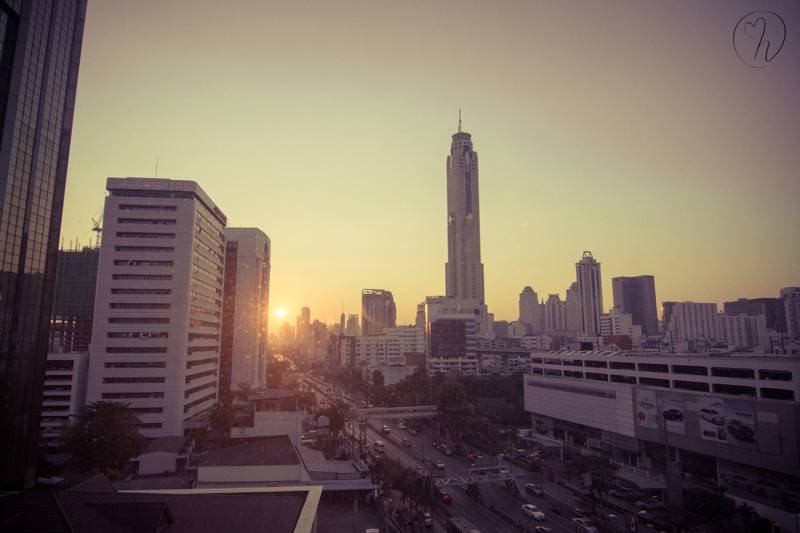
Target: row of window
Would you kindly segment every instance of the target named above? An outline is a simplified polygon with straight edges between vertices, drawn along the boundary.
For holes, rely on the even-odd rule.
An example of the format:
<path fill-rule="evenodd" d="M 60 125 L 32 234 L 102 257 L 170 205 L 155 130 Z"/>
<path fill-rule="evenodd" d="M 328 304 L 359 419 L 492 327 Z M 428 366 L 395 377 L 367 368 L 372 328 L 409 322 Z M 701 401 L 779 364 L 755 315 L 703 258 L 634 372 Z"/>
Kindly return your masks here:
<path fill-rule="evenodd" d="M 170 260 L 148 260 L 118 259 L 113 262 L 114 266 L 144 267 L 174 267 L 174 262 Z"/>
<path fill-rule="evenodd" d="M 572 359 L 532 358 L 533 363 L 541 363 L 557 365 L 616 369 L 621 370 L 637 370 L 637 364 L 632 362 L 614 361 L 609 362 L 603 361 Z M 662 373 L 670 373 L 670 365 L 672 374 L 698 375 L 709 376 L 709 368 L 702 366 L 656 363 L 638 363 L 638 371 Z M 750 368 L 715 367 L 711 367 L 710 376 L 743 379 L 755 379 L 755 370 Z M 792 371 L 768 369 L 762 369 L 758 371 L 760 380 L 792 381 Z"/>
<path fill-rule="evenodd" d="M 166 377 L 148 376 L 146 377 L 107 377 L 103 378 L 103 384 L 129 384 L 152 383 L 165 383 Z"/>
<path fill-rule="evenodd" d="M 173 279 L 173 276 L 170 274 L 112 274 L 112 280 L 125 280 L 148 281 L 169 281 Z"/>
<path fill-rule="evenodd" d="M 140 211 L 158 211 L 173 212 L 177 211 L 177 205 L 150 205 L 128 204 L 120 204 L 117 208 L 121 210 Z"/>
<path fill-rule="evenodd" d="M 171 309 L 171 303 L 141 303 L 135 302 L 133 303 L 110 303 L 110 308 L 113 309 Z"/>
<path fill-rule="evenodd" d="M 184 394 L 185 398 L 187 398 L 196 393 L 203 390 L 210 388 L 216 387 L 217 383 L 216 381 L 212 381 L 207 383 L 187 389 L 186 389 Z"/>
<path fill-rule="evenodd" d="M 186 370 L 191 369 L 197 366 L 201 366 L 209 364 L 213 364 L 216 365 L 218 360 L 215 356 L 212 358 L 208 358 L 204 359 L 187 361 L 186 364 Z"/>
<path fill-rule="evenodd" d="M 218 374 L 216 369 L 212 369 L 194 374 L 188 375 L 185 378 L 185 383 L 188 384 L 195 380 L 204 378 L 205 377 Z"/>
<path fill-rule="evenodd" d="M 165 225 L 176 225 L 177 221 L 176 219 L 165 219 L 143 218 L 117 218 L 117 223 L 122 224 L 142 224 Z"/>
<path fill-rule="evenodd" d="M 173 239 L 176 237 L 176 233 L 168 232 L 116 232 L 116 236 L 119 238 L 131 238 L 154 239 Z"/>
<path fill-rule="evenodd" d="M 48 360 L 46 363 L 46 370 L 51 370 L 55 371 L 57 370 L 64 371 L 68 371 L 73 369 L 74 365 L 74 360 Z"/>
<path fill-rule="evenodd" d="M 169 253 L 174 252 L 175 248 L 167 246 L 115 246 L 115 251 L 120 252 L 132 252 L 155 253 Z"/>
<path fill-rule="evenodd" d="M 109 317 L 108 322 L 114 324 L 129 324 L 140 323 L 163 324 L 169 324 L 171 319 L 164 317 Z"/>
<path fill-rule="evenodd" d="M 167 363 L 163 361 L 157 362 L 108 362 L 104 363 L 104 367 L 108 369 L 114 369 L 147 368 L 151 369 L 156 368 L 166 368 Z"/>
<path fill-rule="evenodd" d="M 106 347 L 106 353 L 167 353 L 167 347 Z"/>
<path fill-rule="evenodd" d="M 197 353 L 216 352 L 220 349 L 218 345 L 209 345 L 207 346 L 190 346 L 187 350 L 187 354 L 190 355 Z"/>
<path fill-rule="evenodd" d="M 171 289 L 161 288 L 111 288 L 111 294 L 122 295 L 171 295 Z"/>
<path fill-rule="evenodd" d="M 111 393 L 102 393 L 101 398 L 104 399 L 159 399 L 164 398 L 164 392 L 113 392 Z"/>
<path fill-rule="evenodd" d="M 183 409 L 184 413 L 188 412 L 190 409 L 202 403 L 207 401 L 216 399 L 216 393 L 211 393 L 211 394 L 193 401 L 185 405 Z"/>
<path fill-rule="evenodd" d="M 131 338 L 154 339 L 161 339 L 168 338 L 169 336 L 168 332 L 153 332 L 131 331 L 126 332 L 107 332 L 107 338 Z"/>

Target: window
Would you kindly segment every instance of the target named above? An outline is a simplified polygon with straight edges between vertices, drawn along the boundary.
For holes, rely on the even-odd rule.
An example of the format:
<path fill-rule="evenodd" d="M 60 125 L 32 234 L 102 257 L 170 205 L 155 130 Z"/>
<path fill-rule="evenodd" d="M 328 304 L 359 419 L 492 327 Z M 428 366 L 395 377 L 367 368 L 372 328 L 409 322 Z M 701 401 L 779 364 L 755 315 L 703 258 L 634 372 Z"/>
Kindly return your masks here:
<path fill-rule="evenodd" d="M 104 368 L 166 368 L 166 362 L 108 362 L 104 364 Z"/>
<path fill-rule="evenodd" d="M 126 384 L 149 383 L 165 383 L 165 377 L 154 377 L 109 377 L 103 378 L 103 384 Z"/>
<path fill-rule="evenodd" d="M 142 414 L 156 414 L 163 413 L 163 407 L 133 407 L 132 410 L 137 413 Z"/>
<path fill-rule="evenodd" d="M 43 401 L 47 402 L 48 401 L 70 401 L 71 397 L 70 395 L 46 395 L 43 397 Z"/>
<path fill-rule="evenodd" d="M 174 252 L 174 247 L 158 246 L 115 246 L 115 251 L 120 252 L 128 252 L 163 253 Z"/>
<path fill-rule="evenodd" d="M 621 362 L 617 362 L 613 361 L 609 363 L 609 368 L 614 369 L 635 370 L 636 368 L 635 363 Z"/>
<path fill-rule="evenodd" d="M 112 277 L 113 280 L 125 280 L 148 281 L 168 281 L 173 279 L 173 276 L 170 274 L 113 274 Z"/>
<path fill-rule="evenodd" d="M 792 390 L 769 388 L 761 388 L 761 397 L 765 399 L 787 400 L 794 401 L 794 393 Z"/>
<path fill-rule="evenodd" d="M 792 371 L 778 370 L 763 369 L 759 371 L 759 378 L 763 380 L 792 381 Z"/>
<path fill-rule="evenodd" d="M 176 219 L 164 219 L 142 218 L 117 218 L 117 223 L 122 224 L 143 224 L 166 225 L 176 225 Z"/>
<path fill-rule="evenodd" d="M 578 359 L 570 360 L 572 359 L 565 359 L 563 360 L 562 361 L 563 365 L 568 366 L 577 366 L 582 367 L 583 365 L 583 361 Z"/>
<path fill-rule="evenodd" d="M 586 372 L 585 374 L 585 378 L 587 379 L 599 381 L 608 381 L 608 375 L 606 374 L 591 372 Z"/>
<path fill-rule="evenodd" d="M 689 381 L 677 380 L 673 380 L 673 388 L 685 390 L 707 392 L 709 391 L 709 387 L 708 383 L 702 382 Z"/>
<path fill-rule="evenodd" d="M 61 371 L 67 371 L 72 370 L 74 365 L 74 361 L 70 360 L 48 360 L 46 363 L 46 370 Z"/>
<path fill-rule="evenodd" d="M 139 426 L 138 427 L 142 429 L 158 429 L 162 428 L 162 423 L 141 423 L 137 425 Z"/>
<path fill-rule="evenodd" d="M 672 365 L 672 372 L 676 374 L 697 375 L 708 375 L 708 368 L 700 366 L 684 365 Z"/>
<path fill-rule="evenodd" d="M 174 233 L 150 232 L 116 232 L 116 236 L 119 238 L 133 238 L 156 239 L 164 239 L 175 238 L 176 234 Z"/>
<path fill-rule="evenodd" d="M 129 392 L 127 393 L 102 393 L 101 395 L 102 399 L 155 399 L 164 398 L 164 392 Z"/>
<path fill-rule="evenodd" d="M 184 394 L 186 398 L 200 391 L 210 388 L 216 387 L 217 383 L 216 381 L 212 381 L 201 385 L 186 389 Z"/>
<path fill-rule="evenodd" d="M 167 347 L 106 347 L 106 353 L 167 353 Z"/>
<path fill-rule="evenodd" d="M 114 260 L 113 264 L 116 266 L 147 267 L 170 267 L 174 266 L 174 262 L 170 260 L 126 260 Z"/>
<path fill-rule="evenodd" d="M 190 355 L 195 353 L 214 352 L 219 350 L 219 346 L 192 346 L 187 348 L 187 353 Z"/>
<path fill-rule="evenodd" d="M 109 323 L 121 323 L 125 324 L 140 323 L 147 323 L 168 324 L 170 320 L 169 318 L 155 317 L 118 317 L 114 318 L 108 318 Z"/>
<path fill-rule="evenodd" d="M 535 357 L 531 359 L 532 364 L 533 363 L 540 364 L 543 362 L 543 359 L 539 357 Z"/>
<path fill-rule="evenodd" d="M 583 378 L 583 374 L 582 372 L 576 371 L 564 370 L 563 375 L 565 377 L 576 378 L 581 379 Z"/>
<path fill-rule="evenodd" d="M 167 303 L 110 303 L 110 308 L 113 309 L 170 309 L 171 304 Z"/>
<path fill-rule="evenodd" d="M 561 359 L 545 358 L 544 361 L 545 364 L 561 365 Z"/>
<path fill-rule="evenodd" d="M 586 367 L 601 368 L 607 368 L 608 365 L 606 361 L 585 360 L 584 363 Z"/>
<path fill-rule="evenodd" d="M 119 207 L 120 210 L 145 211 L 162 211 L 173 212 L 177 211 L 177 205 L 148 205 L 126 204 L 120 204 Z"/>
<path fill-rule="evenodd" d="M 212 358 L 208 358 L 199 360 L 187 361 L 186 365 L 186 369 L 191 369 L 196 366 L 200 366 L 208 364 L 217 364 L 217 358 L 216 357 Z"/>
<path fill-rule="evenodd" d="M 168 332 L 143 332 L 136 331 L 132 332 L 107 332 L 107 337 L 110 338 L 168 338 L 169 335 Z"/>
<path fill-rule="evenodd" d="M 669 380 L 656 378 L 640 377 L 639 380 L 639 384 L 643 385 L 666 388 L 670 388 Z"/>
<path fill-rule="evenodd" d="M 756 396 L 756 391 L 755 387 L 735 385 L 721 384 L 717 383 L 713 385 L 713 392 L 732 395 Z"/>
<path fill-rule="evenodd" d="M 216 369 L 211 369 L 213 370 L 209 370 L 186 376 L 185 383 L 188 384 L 198 379 L 209 376 L 218 374 Z"/>
<path fill-rule="evenodd" d="M 190 341 L 202 339 L 218 340 L 219 336 L 218 334 L 208 333 L 188 333 L 188 340 Z"/>
<path fill-rule="evenodd" d="M 156 289 L 122 288 L 112 288 L 111 291 L 112 294 L 139 295 L 167 295 L 171 294 L 171 289 Z"/>
<path fill-rule="evenodd" d="M 712 376 L 742 379 L 755 379 L 755 373 L 753 369 L 747 368 L 712 367 L 711 372 Z"/>
<path fill-rule="evenodd" d="M 543 373 L 543 369 L 541 368 L 535 367 L 531 369 L 531 373 L 533 374 L 537 374 L 542 375 Z"/>
<path fill-rule="evenodd" d="M 561 370 L 549 369 L 545 369 L 544 371 L 544 375 L 561 377 L 563 375 L 562 374 Z"/>
<path fill-rule="evenodd" d="M 184 406 L 184 413 L 188 412 L 192 408 L 202 403 L 210 400 L 214 400 L 216 397 L 216 393 L 213 393 L 206 396 L 193 401 L 189 403 Z"/>
<path fill-rule="evenodd" d="M 666 373 L 669 371 L 667 364 L 642 363 L 639 363 L 638 367 L 639 371 L 655 372 Z"/>

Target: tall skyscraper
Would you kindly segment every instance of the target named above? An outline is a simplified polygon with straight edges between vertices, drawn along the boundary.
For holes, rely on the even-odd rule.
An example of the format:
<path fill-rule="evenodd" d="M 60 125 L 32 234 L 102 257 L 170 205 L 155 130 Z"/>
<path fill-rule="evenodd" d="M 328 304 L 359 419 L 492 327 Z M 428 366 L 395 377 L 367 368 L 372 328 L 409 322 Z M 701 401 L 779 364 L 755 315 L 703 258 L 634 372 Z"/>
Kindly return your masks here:
<path fill-rule="evenodd" d="M 577 282 L 580 305 L 580 312 L 581 334 L 589 336 L 598 336 L 600 332 L 600 316 L 603 311 L 603 304 L 600 263 L 595 260 L 590 251 L 584 251 L 582 258 L 576 265 Z"/>
<path fill-rule="evenodd" d="M 34 481 L 50 317 L 76 89 L 86 10 L 86 0 L 0 0 L 0 437 L 0 488 L 18 488 L 32 485 Z"/>
<path fill-rule="evenodd" d="M 573 282 L 567 290 L 565 299 L 566 317 L 565 322 L 567 331 L 573 333 L 573 334 L 579 332 L 581 328 L 580 316 L 581 314 L 580 301 L 577 282 Z"/>
<path fill-rule="evenodd" d="M 520 294 L 519 299 L 519 321 L 527 326 L 528 333 L 537 334 L 542 332 L 544 328 L 544 317 L 537 293 L 529 286 L 526 286 Z"/>
<path fill-rule="evenodd" d="M 347 320 L 345 331 L 345 335 L 350 336 L 361 336 L 361 328 L 359 324 L 359 314 L 349 314 Z"/>
<path fill-rule="evenodd" d="M 81 250 L 59 250 L 49 334 L 49 351 L 59 353 L 71 353 L 88 352 L 89 343 L 91 339 L 99 256 L 99 248 L 85 248 Z"/>
<path fill-rule="evenodd" d="M 362 334 L 365 336 L 384 334 L 386 328 L 396 327 L 396 309 L 392 293 L 382 289 L 362 289 Z"/>
<path fill-rule="evenodd" d="M 415 320 L 415 326 L 423 331 L 427 330 L 426 329 L 426 306 L 425 302 L 423 302 L 418 304 L 417 309 Z"/>
<path fill-rule="evenodd" d="M 559 294 L 550 294 L 544 306 L 545 310 L 545 331 L 549 332 L 562 331 L 566 330 L 566 307 L 565 302 L 561 301 Z"/>
<path fill-rule="evenodd" d="M 461 131 L 460 115 L 458 131 L 452 136 L 451 151 L 447 159 L 448 259 L 446 266 L 446 295 L 450 297 L 475 300 L 485 304 L 483 266 L 481 262 L 478 167 L 478 156 L 473 147 L 470 134 Z"/>
<path fill-rule="evenodd" d="M 90 347 L 87 401 L 108 400 L 126 402 L 139 414 L 142 434 L 151 437 L 183 435 L 186 421 L 212 406 L 217 401 L 224 269 L 226 217 L 195 181 L 137 178 L 109 178 L 107 182 L 108 195 L 105 204 L 92 339 Z"/>
<path fill-rule="evenodd" d="M 614 307 L 622 309 L 623 312 L 631 315 L 634 325 L 640 325 L 644 335 L 658 335 L 658 328 L 657 305 L 654 278 L 651 274 L 633 277 L 618 277 L 612 278 L 612 284 Z"/>
<path fill-rule="evenodd" d="M 226 248 L 225 273 L 220 371 L 220 397 L 229 397 L 231 392 L 245 384 L 251 389 L 266 386 L 265 367 L 266 363 L 269 298 L 270 256 L 270 238 L 258 228 L 227 228 L 225 232 Z"/>
<path fill-rule="evenodd" d="M 786 330 L 788 336 L 794 338 L 800 338 L 800 287 L 787 287 L 780 290 L 780 296 L 784 303 Z"/>

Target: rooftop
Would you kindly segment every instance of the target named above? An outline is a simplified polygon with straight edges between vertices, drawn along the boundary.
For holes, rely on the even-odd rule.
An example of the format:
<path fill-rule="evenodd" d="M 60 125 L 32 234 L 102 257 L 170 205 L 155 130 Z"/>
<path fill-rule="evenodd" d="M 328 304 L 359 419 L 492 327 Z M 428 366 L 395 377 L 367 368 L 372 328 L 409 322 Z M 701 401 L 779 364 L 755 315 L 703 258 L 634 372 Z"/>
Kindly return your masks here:
<path fill-rule="evenodd" d="M 251 466 L 274 465 L 299 465 L 299 458 L 288 436 L 278 436 L 236 439 L 229 440 L 217 448 L 209 450 L 204 457 L 200 458 L 198 462 L 200 467 L 219 466 Z"/>
<path fill-rule="evenodd" d="M 181 436 L 170 436 L 166 437 L 156 438 L 150 441 L 146 447 L 141 453 L 141 455 L 158 452 L 178 453 L 183 449 L 186 439 Z"/>

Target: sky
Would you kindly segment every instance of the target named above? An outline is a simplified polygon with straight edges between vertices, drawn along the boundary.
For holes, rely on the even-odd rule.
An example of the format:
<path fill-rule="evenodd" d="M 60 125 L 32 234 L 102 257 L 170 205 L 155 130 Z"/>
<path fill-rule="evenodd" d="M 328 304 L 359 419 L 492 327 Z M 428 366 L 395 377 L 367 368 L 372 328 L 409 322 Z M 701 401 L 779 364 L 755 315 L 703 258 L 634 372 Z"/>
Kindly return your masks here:
<path fill-rule="evenodd" d="M 464 130 L 470 132 L 480 159 L 481 234 L 487 304 L 497 319 L 516 320 L 520 290 L 529 284 L 542 296 L 564 292 L 575 278 L 575 262 L 589 249 L 602 266 L 604 307 L 612 308 L 611 277 L 654 274 L 658 300 L 721 302 L 735 298 L 776 296 L 781 287 L 800 284 L 800 149 L 800 4 L 794 1 L 623 2 L 561 1 L 315 1 L 95 0 L 89 2 L 77 97 L 62 230 L 63 246 L 93 242 L 92 218 L 101 214 L 107 176 L 156 176 L 178 179 L 195 179 L 226 214 L 230 225 L 262 228 L 272 239 L 271 310 L 283 309 L 292 321 L 302 306 L 311 306 L 312 318 L 334 323 L 341 312 L 360 314 L 360 289 L 383 288 L 394 292 L 399 323 L 413 323 L 416 305 L 428 295 L 443 294 L 446 253 L 446 159 L 461 107 Z M 732 37 L 738 20 L 754 10 L 772 10 L 786 22 L 786 40 L 780 52 L 763 68 L 748 67 L 736 54 Z"/>

